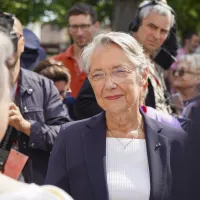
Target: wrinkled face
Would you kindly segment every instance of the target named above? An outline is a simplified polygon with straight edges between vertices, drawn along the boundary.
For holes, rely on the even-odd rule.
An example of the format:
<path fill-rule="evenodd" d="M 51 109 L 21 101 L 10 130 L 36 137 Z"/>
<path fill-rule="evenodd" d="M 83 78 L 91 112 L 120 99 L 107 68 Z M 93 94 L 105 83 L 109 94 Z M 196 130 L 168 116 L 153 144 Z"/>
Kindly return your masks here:
<path fill-rule="evenodd" d="M 151 12 L 148 16 L 144 18 L 137 32 L 134 33 L 134 37 L 138 40 L 147 52 L 151 54 L 153 52 L 159 49 L 166 39 L 170 30 L 171 20 L 171 18 L 167 16 L 163 16 L 158 14 L 154 12 Z"/>
<path fill-rule="evenodd" d="M 59 81 L 55 81 L 54 83 L 59 92 L 61 100 L 63 101 L 66 95 L 66 92 L 71 92 L 70 85 L 70 83 L 68 83 L 65 81 L 61 81 L 63 80 Z"/>
<path fill-rule="evenodd" d="M 199 44 L 199 37 L 197 35 L 193 35 L 191 39 L 189 40 L 188 41 L 189 49 L 190 53 L 194 53 Z"/>
<path fill-rule="evenodd" d="M 200 79 L 199 77 L 200 75 L 195 73 L 196 72 L 191 71 L 190 68 L 189 63 L 188 63 L 185 61 L 181 61 L 178 65 L 176 70 L 173 71 L 172 82 L 174 88 L 178 90 L 184 90 L 192 88 L 196 88 L 199 83 L 200 83 Z"/>
<path fill-rule="evenodd" d="M 7 128 L 8 123 L 8 119 L 9 103 L 9 89 L 7 81 L 3 86 L 1 84 L 0 89 L 0 90 L 2 97 L 0 100 L 0 140 L 2 139 L 4 135 Z M 4 71 L 5 76 L 5 80 L 9 81 L 8 80 L 8 72 L 5 66 L 5 73 Z"/>
<path fill-rule="evenodd" d="M 74 43 L 79 47 L 82 48 L 86 46 L 92 39 L 95 33 L 97 32 L 98 28 L 98 22 L 94 23 L 93 23 L 90 15 L 85 15 L 81 14 L 79 15 L 73 15 L 69 17 L 69 34 L 70 34 L 72 38 Z"/>
<path fill-rule="evenodd" d="M 108 45 L 100 46 L 96 48 L 91 57 L 91 61 L 90 70 L 88 77 L 90 81 L 96 97 L 98 103 L 101 108 L 108 112 L 113 113 L 117 113 L 119 114 L 128 111 L 129 109 L 133 109 L 137 110 L 138 108 L 140 92 L 140 88 L 137 81 L 135 67 L 131 64 L 121 48 L 114 44 L 110 44 Z"/>

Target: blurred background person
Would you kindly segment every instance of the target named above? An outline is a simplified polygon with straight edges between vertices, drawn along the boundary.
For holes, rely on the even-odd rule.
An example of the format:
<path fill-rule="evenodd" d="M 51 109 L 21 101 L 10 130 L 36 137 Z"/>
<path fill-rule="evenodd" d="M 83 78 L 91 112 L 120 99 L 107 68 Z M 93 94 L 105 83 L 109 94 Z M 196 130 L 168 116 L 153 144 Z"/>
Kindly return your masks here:
<path fill-rule="evenodd" d="M 194 109 L 199 106 L 200 100 L 200 55 L 198 54 L 192 54 L 190 55 L 184 55 L 178 60 L 177 64 L 177 68 L 173 70 L 172 84 L 175 89 L 180 96 L 180 97 L 183 102 L 183 111 L 181 115 L 184 119 L 190 120 L 190 115 L 192 111 L 192 109 Z"/>
<path fill-rule="evenodd" d="M 19 182 L 4 175 L 0 172 L 0 199 L 7 200 L 22 200 L 20 199 L 27 200 L 43 199 L 52 200 L 72 200 L 72 198 L 60 189 L 53 186 L 47 186 L 39 187 L 33 184 L 30 185 Z M 3 138 L 8 124 L 9 114 L 9 103 L 10 99 L 9 92 L 9 80 L 8 82 L 9 76 L 8 71 L 5 65 L 7 59 L 12 56 L 13 50 L 13 46 L 10 39 L 4 33 L 0 31 L 0 56 L 1 54 L 0 61 L 0 123 L 0 141 Z M 1 31 L 1 24 L 0 29 Z"/>
<path fill-rule="evenodd" d="M 5 20 L 12 21 L 13 25 L 11 28 L 13 33 L 16 35 L 15 51 L 12 56 L 8 59 L 6 64 L 9 74 L 10 96 L 9 121 L 9 125 L 4 138 L 1 142 L 1 147 L 5 146 L 8 151 L 13 148 L 29 157 L 27 162 L 20 176 L 20 180 L 31 183 L 43 184 L 47 169 L 49 157 L 51 150 L 61 126 L 63 124 L 69 121 L 67 112 L 64 108 L 58 92 L 52 81 L 29 70 L 21 68 L 20 57 L 24 49 L 24 41 L 21 22 L 11 14 L 5 13 L 1 13 L 0 17 Z"/>
<path fill-rule="evenodd" d="M 65 97 L 67 92 L 71 92 L 70 85 L 71 81 L 71 77 L 69 73 L 68 69 L 66 69 L 62 63 L 54 60 L 52 59 L 46 59 L 38 64 L 34 71 L 35 72 L 48 78 L 53 81 L 55 85 L 59 92 L 61 100 L 63 101 Z"/>
<path fill-rule="evenodd" d="M 177 54 L 177 55 L 179 59 L 181 55 L 183 55 L 195 53 L 196 50 L 199 45 L 200 40 L 198 34 L 195 32 L 187 32 L 183 34 L 183 39 L 182 44 L 183 42 L 183 47 L 178 49 Z"/>
<path fill-rule="evenodd" d="M 71 76 L 68 69 L 61 63 L 63 62 L 56 61 L 52 59 L 47 59 L 39 63 L 39 64 L 34 70 L 35 72 L 48 78 L 53 81 L 54 81 L 54 83 L 59 92 L 61 100 L 62 100 L 65 105 L 66 103 L 66 107 L 68 110 L 69 114 L 72 119 L 74 118 L 73 111 L 73 106 L 75 99 L 70 95 L 71 91 L 70 84 L 71 86 Z"/>
<path fill-rule="evenodd" d="M 26 28 L 24 28 L 23 31 L 23 35 L 25 43 L 24 46 L 24 51 L 21 55 L 20 59 L 21 65 L 21 67 L 32 71 L 39 63 L 40 62 L 46 58 L 46 53 L 44 49 L 40 46 L 40 41 L 38 37 L 30 30 Z"/>
<path fill-rule="evenodd" d="M 63 126 L 52 151 L 45 183 L 60 187 L 71 194 L 74 199 L 79 200 L 112 200 L 116 199 L 121 200 L 138 199 L 149 200 L 166 199 L 175 200 L 179 199 L 179 193 L 181 192 L 183 176 L 179 171 L 183 164 L 183 153 L 186 139 L 186 133 L 182 130 L 166 125 L 148 117 L 139 109 L 141 93 L 141 88 L 147 83 L 148 71 L 148 66 L 145 55 L 142 48 L 133 37 L 127 34 L 118 32 L 111 32 L 106 34 L 101 34 L 95 37 L 93 41 L 83 50 L 82 57 L 82 63 L 90 81 L 98 103 L 104 112 L 91 118 L 70 123 Z"/>
<path fill-rule="evenodd" d="M 68 31 L 73 42 L 73 44 L 72 45 L 68 47 L 66 51 L 57 55 L 52 58 L 56 60 L 61 61 L 65 66 L 65 67 L 69 69 L 71 76 L 72 81 L 71 82 L 71 86 L 72 92 L 71 94 L 75 99 L 86 77 L 86 75 L 80 67 L 79 64 L 79 59 L 81 50 L 89 43 L 97 32 L 99 27 L 99 23 L 97 20 L 97 14 L 95 10 L 93 9 L 91 5 L 83 3 L 77 3 L 69 10 L 67 15 Z"/>

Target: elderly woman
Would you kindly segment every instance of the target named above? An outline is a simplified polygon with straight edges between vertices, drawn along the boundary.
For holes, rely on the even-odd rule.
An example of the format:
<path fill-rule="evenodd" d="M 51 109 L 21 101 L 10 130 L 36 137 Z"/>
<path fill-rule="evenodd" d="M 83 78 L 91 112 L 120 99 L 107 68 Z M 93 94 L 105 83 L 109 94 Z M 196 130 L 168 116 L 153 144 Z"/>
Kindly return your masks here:
<path fill-rule="evenodd" d="M 182 153 L 186 137 L 185 133 L 181 130 L 166 125 L 149 118 L 139 110 L 140 92 L 146 81 L 148 71 L 146 58 L 141 47 L 134 38 L 127 34 L 116 32 L 110 32 L 110 33 L 98 35 L 84 50 L 82 54 L 82 62 L 89 79 L 93 88 L 98 103 L 105 111 L 91 118 L 66 124 L 62 128 L 52 152 L 50 160 L 46 179 L 46 183 L 55 185 L 62 188 L 70 194 L 76 200 L 140 200 L 161 200 L 178 199 L 178 194 L 182 184 L 180 170 L 183 161 L 183 157 Z"/>
<path fill-rule="evenodd" d="M 172 84 L 174 88 L 175 88 L 180 96 L 181 100 L 183 101 L 184 107 L 183 111 L 181 115 L 185 118 L 190 118 L 191 109 L 200 106 L 200 55 L 198 54 L 193 54 L 189 55 L 185 55 L 181 57 L 177 64 L 176 70 L 175 68 L 173 71 Z"/>

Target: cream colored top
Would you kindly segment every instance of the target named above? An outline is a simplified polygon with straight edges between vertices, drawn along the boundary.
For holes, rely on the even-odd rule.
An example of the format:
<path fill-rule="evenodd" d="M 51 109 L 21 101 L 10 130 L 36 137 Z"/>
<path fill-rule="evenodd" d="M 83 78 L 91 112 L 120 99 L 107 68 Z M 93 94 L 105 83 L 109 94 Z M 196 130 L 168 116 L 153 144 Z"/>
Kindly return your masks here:
<path fill-rule="evenodd" d="M 54 186 L 47 185 L 43 186 L 39 186 L 35 184 L 28 184 L 17 181 L 8 177 L 4 175 L 0 174 L 0 199 L 3 200 L 51 200 L 73 200 L 66 192 L 59 188 Z"/>
<path fill-rule="evenodd" d="M 130 142 L 127 146 L 125 150 L 124 147 L 116 138 L 106 138 L 106 163 L 107 177 L 107 181 L 109 196 L 109 200 L 149 200 L 150 194 L 150 184 L 149 167 L 147 155 L 146 144 L 146 140 L 142 139 L 133 139 L 130 143 L 131 139 L 123 138 L 117 138 L 124 144 Z"/>

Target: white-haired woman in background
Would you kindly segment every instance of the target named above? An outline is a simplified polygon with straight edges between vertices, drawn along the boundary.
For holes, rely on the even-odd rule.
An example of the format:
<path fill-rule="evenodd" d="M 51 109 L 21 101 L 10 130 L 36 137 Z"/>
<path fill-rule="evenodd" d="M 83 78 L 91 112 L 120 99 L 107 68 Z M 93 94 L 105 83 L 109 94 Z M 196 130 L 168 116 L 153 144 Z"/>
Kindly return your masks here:
<path fill-rule="evenodd" d="M 187 118 L 189 118 L 190 113 L 192 108 L 194 108 L 200 106 L 200 55 L 198 54 L 192 54 L 190 55 L 185 55 L 180 58 L 177 64 L 177 66 L 175 70 L 173 70 L 172 83 L 172 85 L 180 95 L 181 98 L 184 104 L 184 109 L 182 113 L 182 117 Z"/>
<path fill-rule="evenodd" d="M 104 112 L 91 118 L 70 123 L 63 126 L 59 134 L 51 155 L 46 179 L 46 183 L 55 185 L 70 193 L 74 199 L 79 200 L 150 200 L 166 200 L 177 199 L 182 185 L 180 169 L 183 164 L 183 157 L 182 153 L 186 138 L 184 131 L 176 129 L 147 117 L 139 108 L 142 87 L 146 84 L 148 69 L 146 58 L 141 47 L 134 38 L 127 34 L 118 32 L 110 32 L 110 33 L 98 35 L 83 51 L 81 60 L 93 88 L 98 103 Z"/>
<path fill-rule="evenodd" d="M 34 184 L 27 184 L 19 182 L 4 175 L 0 173 L 0 199 L 5 200 L 36 200 L 34 199 L 43 200 L 71 200 L 73 199 L 62 190 L 53 186 L 46 186 L 40 187 Z M 0 32 L 0 142 L 4 135 L 7 128 L 8 123 L 9 105 L 10 98 L 9 95 L 8 72 L 5 63 L 7 59 L 11 56 L 13 51 L 12 44 L 10 40 L 4 33 Z"/>
<path fill-rule="evenodd" d="M 184 167 L 186 168 L 185 174 L 188 176 L 185 182 L 188 190 L 186 190 L 184 195 L 186 199 L 199 200 L 200 198 L 200 192 L 199 188 L 200 182 L 200 158 L 199 154 L 200 150 L 200 54 L 192 54 L 190 55 L 185 55 L 178 61 L 176 70 L 173 71 L 173 75 L 172 79 L 174 87 L 180 95 L 183 101 L 184 108 L 180 119 L 183 129 L 188 132 L 188 136 L 189 140 L 188 145 L 186 149 L 186 163 Z"/>

